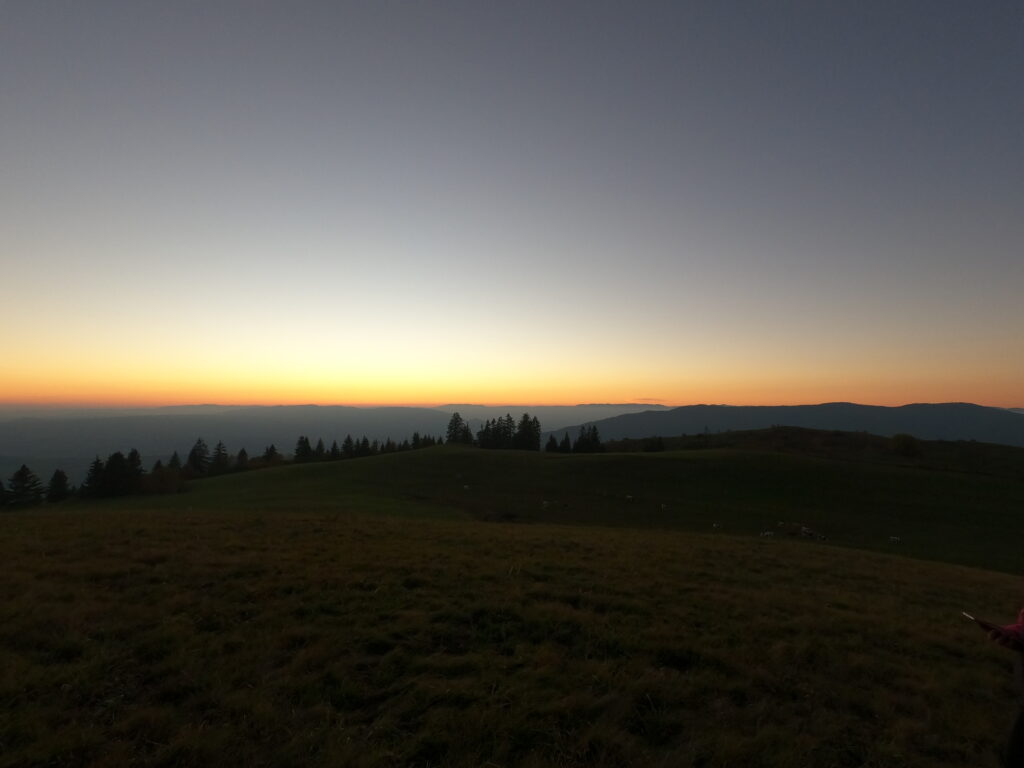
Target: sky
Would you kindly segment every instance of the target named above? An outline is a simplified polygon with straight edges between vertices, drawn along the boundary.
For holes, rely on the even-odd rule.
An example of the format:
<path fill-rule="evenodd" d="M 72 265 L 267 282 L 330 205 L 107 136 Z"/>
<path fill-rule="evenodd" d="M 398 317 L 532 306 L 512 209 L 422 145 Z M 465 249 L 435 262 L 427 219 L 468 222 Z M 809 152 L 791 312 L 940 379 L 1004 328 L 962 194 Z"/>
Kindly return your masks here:
<path fill-rule="evenodd" d="M 209 402 L 386 404 L 619 402 L 789 404 L 843 400 L 886 405 L 950 401 L 1024 407 L 1024 6 L 1018 2 L 540 2 L 404 2 L 0 0 L 0 404 L 151 405 Z"/>

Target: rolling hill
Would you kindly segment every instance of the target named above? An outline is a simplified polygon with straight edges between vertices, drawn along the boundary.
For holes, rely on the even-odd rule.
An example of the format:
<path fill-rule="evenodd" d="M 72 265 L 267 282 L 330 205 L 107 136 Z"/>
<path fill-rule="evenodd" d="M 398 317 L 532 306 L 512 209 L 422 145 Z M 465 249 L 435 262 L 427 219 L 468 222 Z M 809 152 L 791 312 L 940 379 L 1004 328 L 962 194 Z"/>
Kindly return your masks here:
<path fill-rule="evenodd" d="M 1011 616 L 1019 596 L 1021 479 L 738 450 L 566 456 L 444 447 L 343 462 L 291 466 L 198 481 L 180 495 L 67 505 L 0 515 L 0 718 L 1 766 L 88 765 L 207 765 L 225 761 L 252 766 L 699 766 L 873 766 L 997 768 L 996 754 L 1012 719 L 1008 656 L 958 615 L 964 608 L 993 619 Z M 827 542 L 758 532 L 778 518 L 804 522 L 830 534 Z M 976 562 L 1013 573 L 963 567 Z"/>

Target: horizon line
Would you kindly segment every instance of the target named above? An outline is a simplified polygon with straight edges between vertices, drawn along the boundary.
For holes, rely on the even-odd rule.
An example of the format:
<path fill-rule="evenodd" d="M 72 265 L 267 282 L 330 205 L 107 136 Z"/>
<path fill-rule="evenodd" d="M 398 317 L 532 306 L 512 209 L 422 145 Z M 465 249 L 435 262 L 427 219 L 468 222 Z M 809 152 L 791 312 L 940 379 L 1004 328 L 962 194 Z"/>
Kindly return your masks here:
<path fill-rule="evenodd" d="M 965 404 L 996 408 L 1005 410 L 1024 409 L 1024 406 L 1012 406 L 996 405 L 964 400 L 932 401 L 919 400 L 894 404 L 859 402 L 855 400 L 831 400 L 816 402 L 780 403 L 757 403 L 697 402 L 671 403 L 635 400 L 615 402 L 555 403 L 496 402 L 492 403 L 458 402 L 429 403 L 405 402 L 279 402 L 233 403 L 190 402 L 141 404 L 137 403 L 17 402 L 0 402 L 0 410 L 152 410 L 186 408 L 260 408 L 293 407 L 408 408 L 420 408 L 433 409 L 467 407 L 485 408 L 556 407 L 647 406 L 651 408 L 671 408 L 705 406 L 732 407 L 798 407 L 843 404 L 877 407 L 902 407 L 910 405 L 940 405 Z"/>

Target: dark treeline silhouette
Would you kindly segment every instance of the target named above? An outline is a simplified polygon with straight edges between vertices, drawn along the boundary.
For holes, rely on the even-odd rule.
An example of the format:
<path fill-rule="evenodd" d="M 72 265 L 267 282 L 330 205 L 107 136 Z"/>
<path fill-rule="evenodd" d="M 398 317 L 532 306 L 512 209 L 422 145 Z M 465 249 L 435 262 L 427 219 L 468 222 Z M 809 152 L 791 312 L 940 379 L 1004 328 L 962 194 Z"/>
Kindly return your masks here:
<path fill-rule="evenodd" d="M 447 443 L 473 444 L 474 438 L 471 430 L 468 424 L 464 421 L 459 412 L 455 411 L 453 414 L 447 428 L 446 437 Z"/>
<path fill-rule="evenodd" d="M 524 413 L 517 425 L 510 413 L 503 417 L 485 421 L 484 425 L 477 433 L 477 443 L 481 448 L 490 449 L 513 449 L 540 451 L 541 429 L 539 420 L 535 417 L 530 417 L 529 413 Z"/>
<path fill-rule="evenodd" d="M 349 434 L 340 447 L 335 440 L 328 450 L 321 438 L 314 447 L 308 437 L 300 435 L 291 462 L 271 443 L 258 457 L 251 457 L 245 447 L 233 455 L 220 440 L 211 451 L 204 439 L 198 438 L 183 462 L 176 450 L 166 463 L 158 459 L 148 472 L 143 468 L 140 453 L 134 449 L 125 454 L 119 451 L 109 455 L 105 461 L 97 456 L 90 465 L 86 478 L 78 489 L 70 487 L 67 474 L 58 468 L 45 489 L 38 477 L 24 465 L 8 479 L 6 487 L 0 481 L 0 508 L 12 509 L 35 506 L 44 503 L 57 503 L 72 497 L 91 499 L 132 495 L 176 493 L 185 489 L 186 480 L 260 469 L 284 464 L 323 461 L 337 461 L 430 447 L 445 443 L 442 438 L 414 432 L 411 438 L 396 442 L 390 438 L 371 441 L 365 436 L 355 441 Z"/>
<path fill-rule="evenodd" d="M 571 441 L 568 432 L 564 432 L 560 441 L 554 434 L 550 435 L 544 450 L 548 452 L 573 453 L 596 453 L 605 451 L 605 447 L 601 440 L 597 427 L 592 425 L 588 427 L 580 427 L 579 433 L 575 441 Z"/>

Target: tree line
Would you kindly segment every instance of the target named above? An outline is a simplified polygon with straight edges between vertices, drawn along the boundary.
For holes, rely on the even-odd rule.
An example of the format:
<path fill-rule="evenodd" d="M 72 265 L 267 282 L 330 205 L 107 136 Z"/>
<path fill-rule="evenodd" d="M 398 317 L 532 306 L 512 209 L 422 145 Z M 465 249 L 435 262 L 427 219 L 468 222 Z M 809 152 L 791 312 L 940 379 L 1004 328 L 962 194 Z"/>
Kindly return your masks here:
<path fill-rule="evenodd" d="M 602 441 L 596 426 L 592 425 L 588 427 L 580 427 L 579 433 L 575 440 L 570 439 L 568 431 L 564 433 L 560 441 L 552 433 L 545 446 L 545 452 L 574 453 L 597 453 L 605 451 L 605 446 Z"/>
<path fill-rule="evenodd" d="M 458 443 L 476 446 L 487 449 L 511 449 L 540 451 L 542 431 L 539 420 L 525 412 L 517 423 L 510 414 L 486 421 L 474 436 L 468 424 L 456 411 L 452 416 L 447 429 L 446 438 L 449 444 Z M 596 426 L 586 427 L 581 427 L 576 439 L 572 440 L 566 431 L 560 441 L 554 434 L 550 435 L 545 447 L 546 452 L 579 453 L 603 452 L 605 449 Z"/>
<path fill-rule="evenodd" d="M 335 440 L 329 449 L 320 438 L 314 446 L 308 436 L 299 436 L 292 458 L 285 457 L 273 444 L 266 447 L 260 455 L 251 457 L 244 447 L 233 455 L 221 440 L 211 450 L 203 438 L 199 437 L 183 459 L 176 450 L 166 463 L 158 459 L 148 472 L 143 468 L 141 456 L 135 448 L 126 454 L 120 451 L 110 454 L 105 461 L 97 456 L 90 465 L 84 480 L 79 487 L 72 487 L 64 470 L 56 469 L 46 487 L 29 467 L 23 465 L 8 479 L 6 487 L 0 480 L 0 508 L 32 507 L 44 503 L 57 503 L 69 498 L 107 498 L 120 496 L 173 493 L 184 490 L 187 479 L 254 470 L 289 463 L 302 463 L 320 461 L 337 461 L 430 447 L 444 443 L 442 438 L 414 433 L 412 437 L 398 442 L 391 439 L 371 441 L 365 436 L 357 440 L 348 435 L 340 446 Z"/>
<path fill-rule="evenodd" d="M 0 481 L 0 507 L 29 507 L 44 503 L 58 503 L 71 497 L 102 498 L 141 494 L 179 493 L 190 479 L 259 469 L 281 464 L 345 460 L 430 447 L 446 443 L 472 445 L 486 449 L 541 450 L 541 426 L 539 420 L 525 412 L 517 422 L 511 415 L 486 420 L 475 434 L 458 412 L 452 415 L 444 438 L 415 433 L 403 441 L 356 439 L 348 434 L 340 445 L 335 439 L 328 448 L 321 437 L 314 445 L 308 436 L 300 435 L 290 458 L 285 456 L 272 443 L 256 456 L 250 456 L 244 447 L 233 455 L 221 440 L 212 449 L 199 437 L 183 459 L 176 450 L 166 463 L 158 459 L 147 472 L 137 449 L 112 453 L 103 461 L 97 456 L 90 465 L 85 479 L 78 488 L 71 486 L 66 472 L 57 468 L 46 486 L 25 464 L 8 479 L 6 488 Z M 552 433 L 544 447 L 547 452 L 592 453 L 605 451 L 596 426 L 581 427 L 575 441 L 565 432 L 560 440 Z"/>

